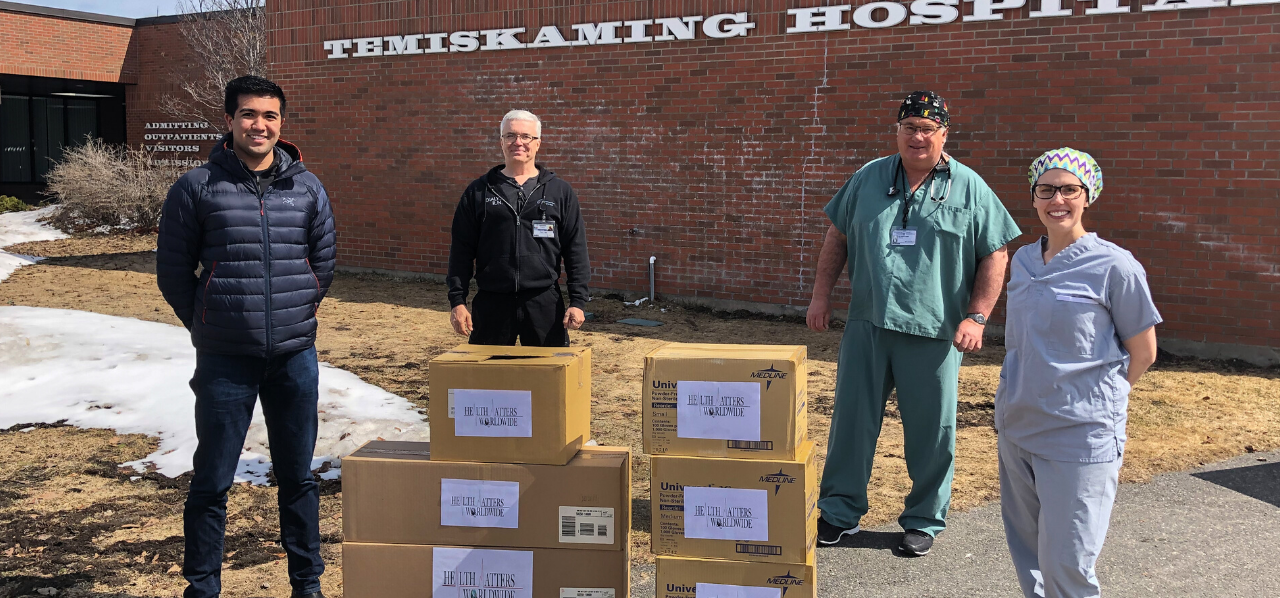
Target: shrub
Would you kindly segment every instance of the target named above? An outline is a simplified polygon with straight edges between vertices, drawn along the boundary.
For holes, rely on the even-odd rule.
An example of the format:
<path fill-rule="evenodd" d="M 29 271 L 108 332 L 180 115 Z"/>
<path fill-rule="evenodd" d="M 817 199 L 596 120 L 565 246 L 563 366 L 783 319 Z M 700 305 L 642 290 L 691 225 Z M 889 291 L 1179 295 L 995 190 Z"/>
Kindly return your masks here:
<path fill-rule="evenodd" d="M 107 144 L 98 139 L 90 139 L 84 144 L 66 151 L 61 161 L 54 165 L 46 177 L 48 185 L 46 193 L 56 200 L 58 208 L 43 221 L 67 233 L 87 232 L 151 231 L 157 227 L 162 205 L 169 188 L 184 171 L 179 167 L 153 164 L 151 151 Z"/>
<path fill-rule="evenodd" d="M 10 196 L 0 195 L 0 213 L 19 212 L 34 209 L 34 207 L 15 197 Z"/>

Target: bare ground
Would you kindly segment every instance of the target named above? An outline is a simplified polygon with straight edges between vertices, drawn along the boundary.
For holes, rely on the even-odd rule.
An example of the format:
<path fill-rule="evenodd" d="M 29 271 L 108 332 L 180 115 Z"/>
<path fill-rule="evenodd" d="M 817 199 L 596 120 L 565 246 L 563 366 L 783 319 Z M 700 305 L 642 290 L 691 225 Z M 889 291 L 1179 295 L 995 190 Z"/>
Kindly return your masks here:
<path fill-rule="evenodd" d="M 60 596 L 176 596 L 184 584 L 174 568 L 181 560 L 181 509 L 187 481 L 149 474 L 136 480 L 116 467 L 153 451 L 150 438 L 65 427 L 42 427 L 32 432 L 0 431 L 0 597 L 34 595 L 37 588 L 56 587 Z M 617 298 L 599 297 L 588 308 L 597 315 L 573 341 L 593 348 L 593 435 L 603 444 L 631 446 L 637 456 L 634 480 L 633 559 L 648 561 L 648 458 L 640 453 L 640 398 L 643 354 L 666 341 L 809 345 L 812 407 L 810 433 L 823 455 L 830 420 L 839 332 L 812 333 L 800 321 L 673 307 L 628 307 Z M 1124 481 L 1145 481 L 1157 473 L 1180 470 L 1241 453 L 1280 447 L 1280 371 L 1229 363 L 1165 358 L 1132 391 Z M 464 341 L 450 331 L 444 288 L 440 283 L 340 273 L 320 311 L 320 357 L 425 408 L 428 401 L 427 364 L 433 357 Z M 50 258 L 19 270 L 0 285 L 0 304 L 79 309 L 178 325 L 154 285 L 154 237 L 83 237 L 13 246 L 7 250 Z M 1004 350 L 995 338 L 980 354 L 967 357 L 961 371 L 958 440 L 953 506 L 962 510 L 998 497 L 992 403 Z M 231 495 L 224 596 L 230 597 L 289 596 L 278 532 L 274 488 L 237 487 Z M 894 520 L 910 485 L 902 455 L 902 432 L 895 405 L 889 405 L 872 479 L 871 510 L 863 524 L 874 525 Z M 341 596 L 340 482 L 328 482 L 322 497 L 326 595 Z M 631 315 L 664 321 L 662 328 L 638 328 L 615 323 Z"/>

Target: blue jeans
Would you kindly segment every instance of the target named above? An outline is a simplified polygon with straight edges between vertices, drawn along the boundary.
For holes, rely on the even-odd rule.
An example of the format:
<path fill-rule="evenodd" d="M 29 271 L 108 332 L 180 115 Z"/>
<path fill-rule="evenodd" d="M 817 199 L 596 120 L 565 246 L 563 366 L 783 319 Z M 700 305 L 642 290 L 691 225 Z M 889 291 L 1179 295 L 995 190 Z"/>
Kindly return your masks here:
<path fill-rule="evenodd" d="M 183 598 L 212 598 L 220 595 L 226 516 L 227 493 L 231 487 L 255 405 L 260 396 L 267 429 L 273 470 L 277 481 L 282 546 L 287 555 L 290 582 L 294 590 L 303 593 L 319 591 L 324 564 L 320 556 L 319 512 L 319 487 L 310 470 L 317 436 L 318 366 L 315 347 L 269 358 L 213 354 L 198 351 L 196 370 L 190 384 L 196 396 L 195 414 L 198 443 L 194 458 L 194 470 L 184 511 L 185 555 L 183 573 L 189 584 Z"/>

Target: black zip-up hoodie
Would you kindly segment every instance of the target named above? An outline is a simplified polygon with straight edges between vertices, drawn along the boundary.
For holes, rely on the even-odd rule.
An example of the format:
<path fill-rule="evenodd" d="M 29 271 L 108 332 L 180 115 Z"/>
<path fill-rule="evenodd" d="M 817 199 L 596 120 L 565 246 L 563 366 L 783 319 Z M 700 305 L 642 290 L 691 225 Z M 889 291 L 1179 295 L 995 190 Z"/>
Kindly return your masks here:
<path fill-rule="evenodd" d="M 454 216 L 447 282 L 451 306 L 465 305 L 473 273 L 480 291 L 506 293 L 547 288 L 558 283 L 563 262 L 569 297 L 569 306 L 584 309 L 589 296 L 588 285 L 590 275 L 585 228 L 576 194 L 570 185 L 545 166 L 540 166 L 535 183 L 521 188 L 510 178 L 501 173 L 505 165 L 498 165 L 469 185 L 463 193 Z M 554 237 L 534 237 L 534 221 L 547 220 L 554 222 Z"/>

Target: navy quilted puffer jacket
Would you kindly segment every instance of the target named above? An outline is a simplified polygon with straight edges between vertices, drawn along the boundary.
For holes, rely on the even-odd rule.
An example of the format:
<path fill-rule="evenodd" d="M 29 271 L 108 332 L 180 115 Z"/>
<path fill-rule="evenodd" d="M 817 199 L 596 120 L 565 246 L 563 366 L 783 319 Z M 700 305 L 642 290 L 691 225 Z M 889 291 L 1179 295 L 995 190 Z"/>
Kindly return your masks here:
<path fill-rule="evenodd" d="M 185 174 L 171 187 L 163 207 L 158 236 L 157 279 L 163 296 L 190 332 L 195 349 L 212 353 L 269 357 L 308 348 L 314 344 L 317 326 L 315 312 L 332 282 L 335 260 L 335 230 L 328 197 L 318 178 L 306 170 L 296 146 L 280 140 L 275 147 L 276 180 L 260 191 L 256 180 L 231 150 L 229 134 L 211 151 L 209 162 Z"/>

